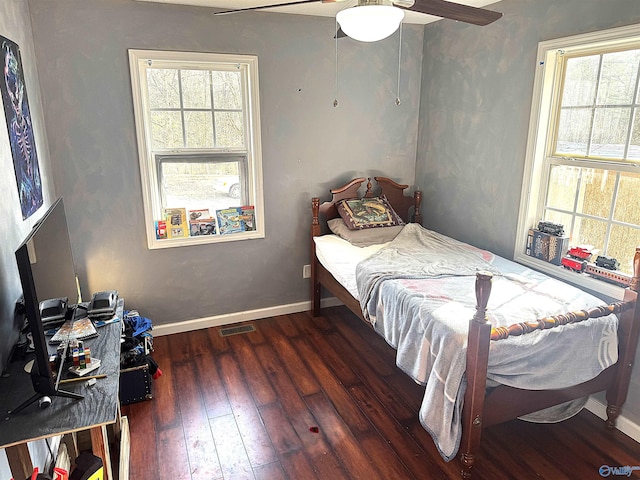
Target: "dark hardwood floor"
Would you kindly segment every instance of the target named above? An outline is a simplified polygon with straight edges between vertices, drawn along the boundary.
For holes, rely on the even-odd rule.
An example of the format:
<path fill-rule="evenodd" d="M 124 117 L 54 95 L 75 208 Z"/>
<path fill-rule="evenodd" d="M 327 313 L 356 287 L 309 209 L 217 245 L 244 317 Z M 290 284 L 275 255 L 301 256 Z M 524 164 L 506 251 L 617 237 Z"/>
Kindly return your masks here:
<path fill-rule="evenodd" d="M 131 436 L 130 479 L 134 480 L 297 479 L 458 479 L 460 461 L 443 462 L 429 435 L 421 426 L 417 417 L 423 389 L 395 367 L 394 352 L 386 342 L 344 307 L 326 308 L 322 317 L 312 318 L 309 312 L 251 322 L 258 331 L 221 338 L 217 328 L 155 338 L 155 359 L 164 373 L 153 385 L 154 400 L 122 407 L 129 419 Z M 493 427 L 483 432 L 483 447 L 477 459 L 474 478 L 481 480 L 512 479 L 598 479 L 600 466 L 640 466 L 640 445 L 618 431 L 607 432 L 603 421 L 584 409 L 578 416 L 559 424 L 541 425 L 515 421 Z M 640 471 L 632 471 L 632 478 L 640 478 Z"/>

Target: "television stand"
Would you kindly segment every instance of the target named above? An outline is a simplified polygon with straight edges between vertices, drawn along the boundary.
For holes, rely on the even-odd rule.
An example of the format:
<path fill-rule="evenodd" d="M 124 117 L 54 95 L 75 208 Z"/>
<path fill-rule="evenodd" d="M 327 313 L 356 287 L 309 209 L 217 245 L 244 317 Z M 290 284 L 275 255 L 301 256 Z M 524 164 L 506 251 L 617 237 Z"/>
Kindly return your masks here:
<path fill-rule="evenodd" d="M 98 328 L 99 336 L 85 341 L 84 345 L 91 348 L 92 357 L 101 359 L 100 374 L 106 374 L 93 386 L 89 386 L 86 381 L 78 381 L 67 384 L 60 384 L 64 389 L 85 396 L 82 401 L 59 399 L 53 401 L 50 407 L 42 409 L 36 407 L 38 399 L 48 395 L 42 388 L 36 387 L 38 378 L 30 378 L 24 371 L 22 362 L 11 362 L 8 367 L 8 375 L 0 377 L 0 448 L 6 451 L 12 476 L 17 479 L 29 478 L 33 471 L 33 465 L 27 444 L 32 441 L 80 431 L 88 431 L 91 436 L 91 452 L 103 460 L 104 470 L 104 480 L 114 480 L 111 468 L 111 456 L 109 445 L 108 425 L 120 426 L 118 390 L 120 371 L 120 338 L 123 314 L 124 300 L 120 298 L 116 315 L 122 320 Z M 17 414 L 14 408 L 11 415 L 7 415 L 7 411 L 27 399 L 30 404 Z"/>
<path fill-rule="evenodd" d="M 54 396 L 70 398 L 78 400 L 83 399 L 84 395 L 66 391 L 55 388 L 51 389 L 49 379 L 42 379 L 42 377 L 36 374 L 32 374 L 31 376 L 33 387 L 36 393 L 13 410 L 8 410 L 7 415 L 15 415 L 35 402 L 42 399 L 43 401 L 38 405 L 42 408 L 50 407 L 51 401 L 50 397 L 54 397 Z"/>
<path fill-rule="evenodd" d="M 36 401 L 40 400 L 39 405 L 40 408 L 45 408 L 51 406 L 51 398 L 56 396 L 70 398 L 78 400 L 83 399 L 84 395 L 58 389 L 65 363 L 68 346 L 68 343 L 65 345 L 57 375 L 57 380 L 54 387 L 52 386 L 50 378 L 37 372 L 38 365 L 35 361 L 32 367 L 30 373 L 32 384 L 35 394 L 33 395 L 14 409 L 7 412 L 7 415 L 13 415 L 18 413 L 32 404 Z"/>

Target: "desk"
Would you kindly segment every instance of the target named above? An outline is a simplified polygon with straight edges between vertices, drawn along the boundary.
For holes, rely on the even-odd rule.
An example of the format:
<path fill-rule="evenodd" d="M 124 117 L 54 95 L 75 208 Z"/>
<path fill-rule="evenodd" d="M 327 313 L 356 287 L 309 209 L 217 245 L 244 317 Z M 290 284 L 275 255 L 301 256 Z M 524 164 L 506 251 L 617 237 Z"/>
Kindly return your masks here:
<path fill-rule="evenodd" d="M 84 381 L 61 384 L 62 389 L 84 395 L 83 399 L 77 400 L 61 397 L 52 397 L 51 407 L 44 409 L 39 409 L 37 401 L 17 414 L 7 416 L 7 412 L 11 410 L 33 395 L 33 390 L 30 377 L 23 369 L 24 362 L 14 362 L 9 365 L 9 376 L 0 380 L 0 448 L 5 448 L 14 480 L 21 480 L 30 476 L 33 470 L 27 446 L 28 442 L 85 430 L 90 430 L 93 454 L 102 458 L 106 480 L 113 480 L 106 426 L 119 420 L 119 401 L 118 396 L 120 361 L 120 344 L 122 321 L 98 328 L 98 338 L 85 340 L 85 345 L 91 348 L 92 356 L 101 360 L 101 367 L 91 374 L 107 374 L 106 378 L 98 379 L 95 385 L 89 388 Z M 120 300 L 118 315 L 122 320 L 123 301 Z"/>

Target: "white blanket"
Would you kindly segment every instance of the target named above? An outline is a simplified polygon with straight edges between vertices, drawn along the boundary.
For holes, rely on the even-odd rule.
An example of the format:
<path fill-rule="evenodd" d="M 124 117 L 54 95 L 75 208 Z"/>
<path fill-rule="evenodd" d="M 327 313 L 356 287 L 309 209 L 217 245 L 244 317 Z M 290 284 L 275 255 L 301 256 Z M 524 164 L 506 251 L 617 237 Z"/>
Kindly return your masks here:
<path fill-rule="evenodd" d="M 468 324 L 475 311 L 475 273 L 476 269 L 489 270 L 495 273 L 487 311 L 493 326 L 506 326 L 515 323 L 602 305 L 602 301 L 580 290 L 515 263 L 425 229 L 416 224 L 408 224 L 397 237 L 384 248 L 358 264 L 356 274 L 360 300 L 365 318 L 369 318 L 375 328 L 397 351 L 396 364 L 417 382 L 426 386 L 420 417 L 422 424 L 431 434 L 443 458 L 449 460 L 456 455 L 461 437 L 461 413 L 464 394 Z M 491 343 L 488 370 L 488 379 L 519 388 L 537 390 L 562 388 L 588 381 L 617 361 L 617 316 L 603 317 Z"/>

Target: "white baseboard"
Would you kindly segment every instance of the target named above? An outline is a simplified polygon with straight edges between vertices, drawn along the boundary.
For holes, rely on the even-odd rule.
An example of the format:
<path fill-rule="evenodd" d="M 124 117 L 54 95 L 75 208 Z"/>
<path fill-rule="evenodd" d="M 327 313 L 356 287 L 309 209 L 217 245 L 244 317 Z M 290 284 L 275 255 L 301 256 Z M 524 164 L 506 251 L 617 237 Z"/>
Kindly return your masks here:
<path fill-rule="evenodd" d="M 297 303 L 233 313 L 201 318 L 166 324 L 154 325 L 153 332 L 154 337 L 197 330 L 212 327 L 216 327 L 266 318 L 274 316 L 302 312 L 311 310 L 311 301 L 307 301 Z M 326 307 L 341 305 L 343 304 L 335 297 L 322 299 L 321 306 Z"/>
<path fill-rule="evenodd" d="M 616 428 L 623 433 L 630 437 L 637 442 L 640 443 L 640 426 L 623 415 L 620 415 L 616 422 Z M 606 405 L 594 397 L 590 397 L 585 406 L 585 408 L 603 420 L 607 420 L 606 409 Z"/>

